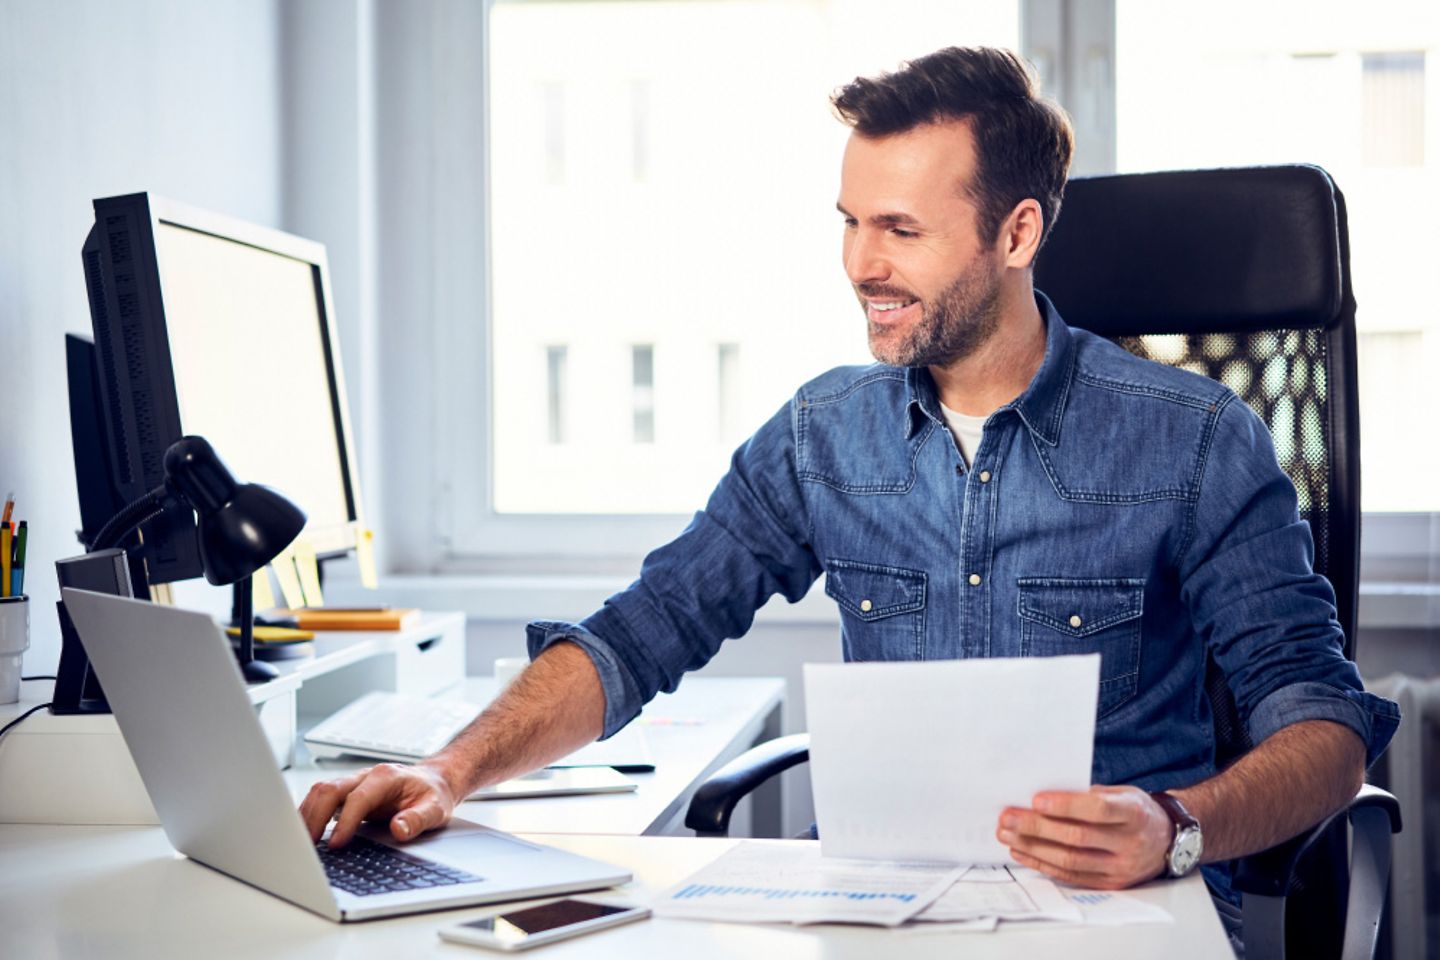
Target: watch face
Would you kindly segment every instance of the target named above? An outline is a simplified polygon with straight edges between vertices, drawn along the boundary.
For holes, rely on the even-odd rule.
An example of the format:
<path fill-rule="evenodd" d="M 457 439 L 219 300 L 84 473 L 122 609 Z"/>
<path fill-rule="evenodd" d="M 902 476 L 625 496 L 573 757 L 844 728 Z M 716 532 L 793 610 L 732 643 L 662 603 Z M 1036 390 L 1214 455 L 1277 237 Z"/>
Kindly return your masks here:
<path fill-rule="evenodd" d="M 1190 828 L 1181 828 L 1177 833 L 1169 857 L 1170 872 L 1175 876 L 1183 876 L 1189 873 L 1199 861 L 1202 851 L 1202 835 L 1198 829 Z"/>

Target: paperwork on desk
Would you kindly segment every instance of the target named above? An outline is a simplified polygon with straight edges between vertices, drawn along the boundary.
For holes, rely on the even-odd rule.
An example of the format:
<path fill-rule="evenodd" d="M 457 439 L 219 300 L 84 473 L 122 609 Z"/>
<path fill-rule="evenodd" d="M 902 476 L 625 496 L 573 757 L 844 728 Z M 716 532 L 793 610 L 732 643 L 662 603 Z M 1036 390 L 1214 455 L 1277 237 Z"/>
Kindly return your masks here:
<path fill-rule="evenodd" d="M 1045 790 L 1089 790 L 1098 691 L 1100 656 L 1077 656 L 913 662 L 805 664 L 804 671 L 811 777 L 819 836 L 826 856 L 867 859 L 945 861 L 962 864 L 999 864 L 1009 861 L 1007 849 L 995 838 L 1000 814 L 1006 806 L 1030 807 L 1034 793 Z"/>
<path fill-rule="evenodd" d="M 657 898 L 652 907 L 657 916 L 725 922 L 854 923 L 894 927 L 903 924 L 907 934 L 992 932 L 1003 924 L 1040 922 L 1069 924 L 1114 925 L 1171 921 L 1167 911 L 1126 894 L 1061 887 L 1040 872 L 1018 867 L 956 867 L 940 864 L 841 859 L 821 856 L 818 845 L 808 843 L 748 841 L 735 846 L 721 857 Z"/>
<path fill-rule="evenodd" d="M 964 868 L 944 864 L 846 860 L 822 856 L 815 844 L 743 842 L 660 897 L 653 906 L 655 915 L 717 921 L 814 923 L 831 921 L 889 926 L 901 924 L 935 900 L 964 872 Z"/>

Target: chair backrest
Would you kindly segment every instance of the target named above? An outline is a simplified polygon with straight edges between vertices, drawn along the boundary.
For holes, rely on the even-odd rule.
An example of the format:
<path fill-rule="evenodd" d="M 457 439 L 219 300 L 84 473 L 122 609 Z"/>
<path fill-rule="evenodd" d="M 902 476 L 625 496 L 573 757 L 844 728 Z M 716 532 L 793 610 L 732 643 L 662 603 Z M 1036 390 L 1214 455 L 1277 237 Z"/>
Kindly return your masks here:
<path fill-rule="evenodd" d="M 1359 434 L 1353 298 L 1344 199 L 1327 173 L 1318 167 L 1298 165 L 1078 178 L 1068 184 L 1062 213 L 1036 263 L 1035 286 L 1051 297 L 1066 322 L 1110 338 L 1140 356 L 1194 370 L 1228 385 L 1261 416 L 1274 436 L 1277 458 L 1296 487 L 1301 515 L 1309 522 L 1315 542 L 1315 567 L 1334 587 L 1347 658 L 1354 659 L 1359 553 Z M 1207 686 L 1214 706 L 1222 762 L 1250 747 L 1223 682 L 1213 668 Z"/>

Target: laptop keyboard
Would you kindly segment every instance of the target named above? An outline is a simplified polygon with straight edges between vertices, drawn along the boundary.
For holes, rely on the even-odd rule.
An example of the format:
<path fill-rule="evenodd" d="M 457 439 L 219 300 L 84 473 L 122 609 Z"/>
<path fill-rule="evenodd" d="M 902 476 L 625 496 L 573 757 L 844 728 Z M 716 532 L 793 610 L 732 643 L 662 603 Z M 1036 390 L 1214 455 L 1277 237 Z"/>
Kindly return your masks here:
<path fill-rule="evenodd" d="M 357 836 L 343 848 L 332 850 L 322 841 L 316 849 L 331 885 L 356 896 L 366 896 L 484 881 L 482 877 L 402 852 L 392 847 Z"/>

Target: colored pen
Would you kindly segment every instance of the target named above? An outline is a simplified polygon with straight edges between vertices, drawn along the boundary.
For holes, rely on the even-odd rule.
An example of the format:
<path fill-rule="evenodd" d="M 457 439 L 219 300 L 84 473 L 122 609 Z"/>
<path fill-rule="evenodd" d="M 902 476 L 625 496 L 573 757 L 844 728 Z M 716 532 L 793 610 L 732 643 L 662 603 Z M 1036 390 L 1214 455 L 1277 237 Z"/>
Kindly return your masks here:
<path fill-rule="evenodd" d="M 15 493 L 12 491 L 7 494 L 2 516 L 0 514 L 0 523 L 8 527 L 14 507 L 14 501 Z"/>
<path fill-rule="evenodd" d="M 12 566 L 12 546 L 13 536 L 8 522 L 0 523 L 0 597 L 7 597 L 11 595 L 10 589 Z"/>
<path fill-rule="evenodd" d="M 21 520 L 18 526 L 18 531 L 15 535 L 14 550 L 11 572 L 11 586 L 13 595 L 18 596 L 23 595 L 23 586 L 26 550 L 28 537 L 27 521 Z"/>

